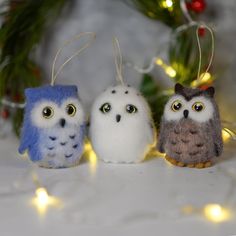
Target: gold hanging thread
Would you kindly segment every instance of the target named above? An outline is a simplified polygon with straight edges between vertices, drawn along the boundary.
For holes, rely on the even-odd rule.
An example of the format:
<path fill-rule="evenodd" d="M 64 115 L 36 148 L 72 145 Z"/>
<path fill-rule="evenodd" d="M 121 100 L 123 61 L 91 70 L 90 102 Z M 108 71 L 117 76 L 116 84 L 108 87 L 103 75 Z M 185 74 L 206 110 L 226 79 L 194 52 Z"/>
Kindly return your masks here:
<path fill-rule="evenodd" d="M 52 69 L 51 74 L 51 86 L 53 86 L 57 77 L 64 67 L 67 64 L 75 57 L 79 55 L 82 51 L 89 47 L 94 40 L 95 40 L 96 36 L 97 35 L 93 32 L 83 32 L 79 34 L 64 42 L 64 43 L 58 50 L 53 61 Z M 61 53 L 61 52 L 65 47 L 73 42 L 79 40 L 82 36 L 86 36 L 84 35 L 89 35 L 90 37 L 89 41 L 83 46 L 73 54 L 61 65 L 57 71 L 56 73 L 55 69 L 55 65 L 58 58 Z"/>
<path fill-rule="evenodd" d="M 124 80 L 122 74 L 122 67 L 123 61 L 122 63 L 122 58 L 119 42 L 117 38 L 115 37 L 113 37 L 112 43 L 113 41 L 113 46 L 114 52 L 113 50 L 114 55 L 116 70 L 116 74 L 117 72 L 116 78 L 117 82 L 122 84 L 123 86 L 124 84 Z"/>

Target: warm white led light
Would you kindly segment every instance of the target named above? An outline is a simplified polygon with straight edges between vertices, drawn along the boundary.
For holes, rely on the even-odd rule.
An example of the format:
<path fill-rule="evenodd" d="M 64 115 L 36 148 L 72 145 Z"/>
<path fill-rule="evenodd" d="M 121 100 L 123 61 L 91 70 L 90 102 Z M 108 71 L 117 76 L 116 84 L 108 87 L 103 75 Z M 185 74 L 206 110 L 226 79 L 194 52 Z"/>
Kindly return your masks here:
<path fill-rule="evenodd" d="M 208 204 L 204 207 L 203 211 L 206 218 L 211 221 L 217 223 L 225 221 L 229 219 L 230 218 L 230 214 L 229 210 L 225 208 L 218 204 Z"/>

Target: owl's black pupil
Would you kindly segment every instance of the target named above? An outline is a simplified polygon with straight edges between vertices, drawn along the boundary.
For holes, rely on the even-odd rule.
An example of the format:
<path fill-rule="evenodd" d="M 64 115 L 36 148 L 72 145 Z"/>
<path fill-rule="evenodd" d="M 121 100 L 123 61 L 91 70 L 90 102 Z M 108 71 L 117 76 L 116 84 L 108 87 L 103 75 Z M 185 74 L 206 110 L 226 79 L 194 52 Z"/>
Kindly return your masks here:
<path fill-rule="evenodd" d="M 43 116 L 46 117 L 50 117 L 52 113 L 52 112 L 51 108 L 47 107 L 43 109 Z"/>
<path fill-rule="evenodd" d="M 74 107 L 72 106 L 68 106 L 67 113 L 70 115 L 74 113 Z"/>
<path fill-rule="evenodd" d="M 196 111 L 201 111 L 203 108 L 204 107 L 200 104 L 196 104 L 195 107 L 194 107 Z"/>
<path fill-rule="evenodd" d="M 179 103 L 175 103 L 173 106 L 175 110 L 179 110 L 182 106 L 181 103 L 177 102 Z"/>
<path fill-rule="evenodd" d="M 111 105 L 108 103 L 106 103 L 102 105 L 100 109 L 101 112 L 106 113 L 110 111 L 111 109 Z"/>
<path fill-rule="evenodd" d="M 137 108 L 133 105 L 127 105 L 126 107 L 126 111 L 129 113 L 133 113 L 137 112 Z"/>

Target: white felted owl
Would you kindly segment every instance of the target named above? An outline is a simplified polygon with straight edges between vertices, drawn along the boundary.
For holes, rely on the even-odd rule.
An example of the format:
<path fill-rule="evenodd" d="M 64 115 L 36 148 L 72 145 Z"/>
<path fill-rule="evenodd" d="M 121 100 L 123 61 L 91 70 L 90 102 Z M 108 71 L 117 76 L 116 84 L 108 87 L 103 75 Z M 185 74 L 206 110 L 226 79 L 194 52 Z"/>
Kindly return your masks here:
<path fill-rule="evenodd" d="M 155 131 L 151 114 L 150 109 L 147 103 L 140 93 L 135 89 L 129 86 L 124 85 L 123 79 L 120 79 L 121 84 L 107 89 L 101 94 L 97 98 L 92 106 L 90 120 L 90 137 L 92 146 L 98 157 L 106 162 L 117 163 L 132 163 L 141 162 L 149 151 L 151 147 L 155 144 Z M 121 78 L 120 68 L 117 67 L 118 76 Z"/>

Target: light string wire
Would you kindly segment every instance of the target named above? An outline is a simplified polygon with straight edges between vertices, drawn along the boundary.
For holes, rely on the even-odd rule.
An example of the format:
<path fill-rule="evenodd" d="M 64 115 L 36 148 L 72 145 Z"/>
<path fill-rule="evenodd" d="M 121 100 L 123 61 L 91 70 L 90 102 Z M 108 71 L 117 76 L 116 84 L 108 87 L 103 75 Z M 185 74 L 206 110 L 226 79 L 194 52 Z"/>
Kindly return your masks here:
<path fill-rule="evenodd" d="M 116 79 L 118 83 L 121 83 L 121 85 L 124 85 L 124 81 L 122 73 L 122 68 L 123 64 L 121 51 L 118 39 L 115 37 L 112 38 L 113 50 L 114 58 L 115 62 L 116 72 Z"/>
<path fill-rule="evenodd" d="M 25 103 L 21 103 L 13 102 L 5 98 L 4 98 L 0 100 L 0 103 L 4 106 L 9 107 L 14 109 L 15 108 L 23 109 L 25 107 Z"/>
<path fill-rule="evenodd" d="M 60 72 L 61 72 L 65 65 L 69 63 L 73 58 L 77 56 L 83 51 L 90 46 L 93 41 L 95 40 L 96 36 L 97 35 L 93 32 L 83 32 L 79 34 L 64 42 L 64 43 L 58 50 L 54 58 L 52 66 L 51 77 L 51 85 L 53 86 Z M 63 49 L 70 44 L 75 41 L 79 40 L 82 37 L 87 35 L 91 36 L 90 37 L 89 41 L 85 43 L 82 47 L 69 57 L 59 68 L 56 73 L 55 68 L 56 62 Z"/>
<path fill-rule="evenodd" d="M 213 31 L 210 27 L 205 24 L 201 23 L 197 28 L 195 32 L 196 34 L 197 41 L 199 52 L 199 60 L 198 69 L 197 78 L 197 82 L 200 82 L 201 80 L 209 70 L 212 64 L 214 56 L 215 48 L 215 41 Z M 211 53 L 209 62 L 207 67 L 205 71 L 200 75 L 202 63 L 202 50 L 199 35 L 199 30 L 202 26 L 203 27 L 207 29 L 210 33 L 211 37 Z"/>

